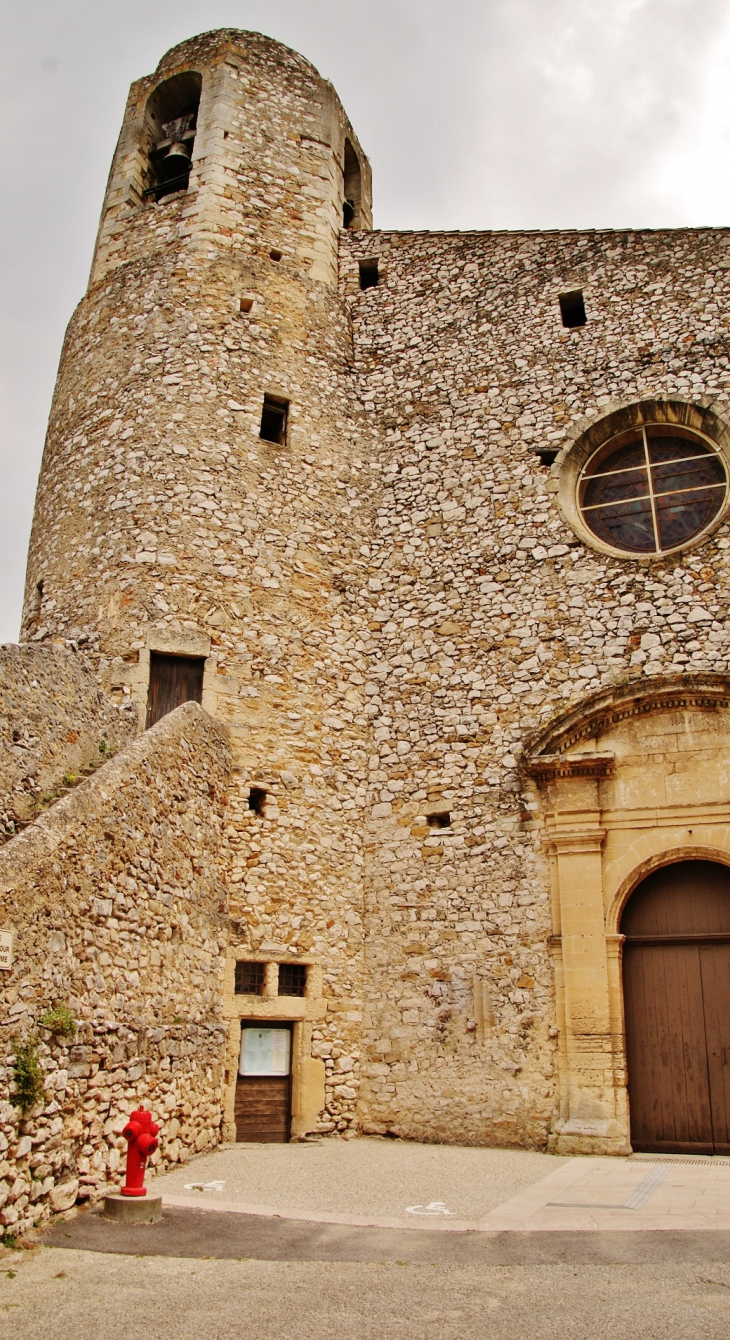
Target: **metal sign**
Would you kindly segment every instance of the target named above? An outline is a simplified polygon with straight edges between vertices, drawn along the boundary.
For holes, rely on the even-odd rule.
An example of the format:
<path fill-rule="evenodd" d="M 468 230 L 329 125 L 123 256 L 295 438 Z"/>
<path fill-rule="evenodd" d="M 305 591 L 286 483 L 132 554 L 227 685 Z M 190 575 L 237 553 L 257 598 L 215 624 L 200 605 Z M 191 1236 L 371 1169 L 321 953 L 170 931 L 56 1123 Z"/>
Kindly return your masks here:
<path fill-rule="evenodd" d="M 255 1075 L 259 1076 L 270 1075 L 284 1076 L 289 1074 L 291 1034 L 289 1029 L 274 1028 L 243 1027 L 239 1067 L 239 1074 L 246 1076 Z"/>
<path fill-rule="evenodd" d="M 13 967 L 14 953 L 14 933 L 10 931 L 0 931 L 0 970 L 9 970 Z"/>

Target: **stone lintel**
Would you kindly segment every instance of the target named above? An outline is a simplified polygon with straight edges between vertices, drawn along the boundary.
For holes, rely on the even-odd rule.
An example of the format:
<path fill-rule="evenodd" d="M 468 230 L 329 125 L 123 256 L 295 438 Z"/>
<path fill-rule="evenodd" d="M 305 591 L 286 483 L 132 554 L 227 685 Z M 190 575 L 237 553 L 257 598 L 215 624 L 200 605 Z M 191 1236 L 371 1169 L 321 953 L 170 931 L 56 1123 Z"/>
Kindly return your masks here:
<path fill-rule="evenodd" d="M 610 753 L 587 753 L 578 755 L 545 755 L 524 764 L 524 772 L 541 785 L 563 779 L 588 778 L 603 778 L 613 775 L 614 755 Z"/>

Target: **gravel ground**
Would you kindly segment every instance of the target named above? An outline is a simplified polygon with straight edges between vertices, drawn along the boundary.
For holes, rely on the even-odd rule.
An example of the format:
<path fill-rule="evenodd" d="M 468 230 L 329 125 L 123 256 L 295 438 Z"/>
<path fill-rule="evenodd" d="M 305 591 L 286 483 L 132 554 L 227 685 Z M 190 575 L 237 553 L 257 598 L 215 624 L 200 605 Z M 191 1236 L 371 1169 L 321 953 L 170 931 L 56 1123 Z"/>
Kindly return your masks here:
<path fill-rule="evenodd" d="M 355 1140 L 283 1145 L 235 1145 L 196 1159 L 148 1184 L 155 1192 L 185 1194 L 185 1184 L 223 1181 L 223 1189 L 200 1192 L 202 1202 L 217 1199 L 296 1210 L 403 1217 L 409 1207 L 441 1203 L 458 1219 L 477 1219 L 551 1173 L 566 1160 L 531 1151 L 444 1146 L 364 1138 Z"/>

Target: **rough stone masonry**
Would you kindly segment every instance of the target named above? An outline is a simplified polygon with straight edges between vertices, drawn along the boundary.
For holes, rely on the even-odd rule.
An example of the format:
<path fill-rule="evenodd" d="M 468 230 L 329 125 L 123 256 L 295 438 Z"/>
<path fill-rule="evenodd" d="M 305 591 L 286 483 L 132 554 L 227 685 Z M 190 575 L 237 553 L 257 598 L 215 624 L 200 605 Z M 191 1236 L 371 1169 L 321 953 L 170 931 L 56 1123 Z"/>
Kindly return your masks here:
<path fill-rule="evenodd" d="M 217 1143 L 220 1137 L 224 1024 L 221 1018 L 221 991 L 226 933 L 218 860 L 229 751 L 219 728 L 194 704 L 187 704 L 165 718 L 0 849 L 0 884 L 5 922 L 13 926 L 17 944 L 15 964 L 0 983 L 4 1052 L 0 1076 L 0 1223 L 13 1232 L 23 1232 L 53 1211 L 68 1209 L 77 1199 L 96 1198 L 114 1184 L 126 1144 L 120 1133 L 137 1098 L 153 1106 L 165 1123 L 166 1143 L 154 1160 L 164 1166 Z M 37 1037 L 37 1054 L 44 1073 L 43 1095 L 29 1112 L 12 1103 L 14 1061 L 19 1043 Z M 56 1029 L 49 1012 L 62 1001 L 76 1025 L 67 1034 Z"/>
<path fill-rule="evenodd" d="M 50 420 L 29 554 L 23 637 L 34 646 L 81 645 L 107 698 L 134 709 L 144 732 L 151 659 L 157 654 L 205 658 L 202 704 L 232 752 L 218 865 L 226 901 L 217 941 L 228 948 L 224 980 L 213 956 L 182 981 L 213 1015 L 222 999 L 229 1029 L 220 1100 L 203 1085 L 204 1130 L 214 1132 L 213 1101 L 231 1116 L 236 1030 L 259 1006 L 232 988 L 235 960 L 307 964 L 313 988 L 300 1016 L 271 996 L 266 1017 L 292 1019 L 298 1028 L 298 1131 L 348 1135 L 360 1130 L 426 1140 L 617 1152 L 630 1148 L 618 924 L 622 903 L 660 851 L 696 849 L 677 834 L 725 823 L 725 810 L 690 814 L 709 730 L 717 744 L 726 729 L 728 534 L 725 507 L 688 543 L 647 558 L 594 540 L 579 509 L 576 479 L 591 451 L 645 423 L 678 426 L 727 458 L 730 231 L 719 229 L 447 234 L 372 232 L 369 165 L 334 91 L 302 56 L 260 35 L 223 29 L 181 44 L 132 87 L 105 198 L 90 284 L 68 328 Z M 613 728 L 628 717 L 645 723 L 639 747 L 687 783 L 667 799 L 627 810 Z M 194 139 L 189 176 L 179 190 L 162 190 L 155 165 L 174 128 Z M 564 326 L 559 298 L 580 292 L 586 323 Z M 678 725 L 660 751 L 653 716 L 669 712 Z M 286 417 L 279 437 L 263 430 L 267 405 Z M 3 860 L 21 863 L 27 832 L 6 844 Z M 157 768 L 183 766 L 172 739 Z M 111 996 L 104 1028 L 123 1027 Z M 109 951 L 89 922 L 90 952 Z M 78 890 L 89 908 L 106 893 Z"/>

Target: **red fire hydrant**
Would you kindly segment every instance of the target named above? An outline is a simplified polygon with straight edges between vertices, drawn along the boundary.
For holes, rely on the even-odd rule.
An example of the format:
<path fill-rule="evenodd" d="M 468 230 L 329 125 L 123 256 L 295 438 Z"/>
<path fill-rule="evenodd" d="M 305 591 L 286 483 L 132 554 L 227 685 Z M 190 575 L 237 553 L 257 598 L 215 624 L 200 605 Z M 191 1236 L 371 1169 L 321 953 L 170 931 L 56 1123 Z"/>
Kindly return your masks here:
<path fill-rule="evenodd" d="M 125 1184 L 121 1189 L 121 1196 L 144 1196 L 148 1193 L 144 1183 L 146 1159 L 158 1149 L 159 1126 L 152 1121 L 151 1113 L 141 1107 L 130 1114 L 129 1121 L 121 1133 L 128 1141 Z"/>

